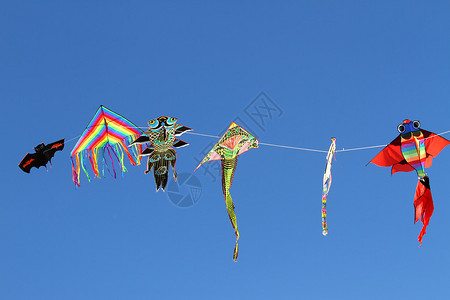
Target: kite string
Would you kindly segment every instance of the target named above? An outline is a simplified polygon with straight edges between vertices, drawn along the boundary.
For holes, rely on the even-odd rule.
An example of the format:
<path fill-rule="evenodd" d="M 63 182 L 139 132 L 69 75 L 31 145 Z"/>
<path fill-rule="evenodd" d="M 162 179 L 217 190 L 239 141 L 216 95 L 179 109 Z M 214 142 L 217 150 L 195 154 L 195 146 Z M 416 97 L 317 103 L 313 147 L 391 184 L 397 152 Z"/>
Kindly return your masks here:
<path fill-rule="evenodd" d="M 188 132 L 185 133 L 194 135 L 203 136 L 217 138 L 222 138 L 219 136 L 212 135 L 197 133 L 188 131 Z"/>
<path fill-rule="evenodd" d="M 385 147 L 388 145 L 386 144 L 382 144 L 384 145 L 379 145 L 363 147 L 356 148 L 344 149 L 344 148 L 341 150 L 336 150 L 336 152 L 354 151 L 359 150 L 369 149 L 374 148 Z M 432 138 L 436 136 L 441 136 L 445 134 L 450 133 L 450 129 L 449 131 L 442 132 L 438 134 L 432 135 L 434 136 L 430 136 L 426 138 L 423 139 L 427 139 Z"/>
<path fill-rule="evenodd" d="M 443 132 L 442 132 L 438 134 L 435 135 L 440 136 L 441 136 L 445 134 L 450 133 L 450 130 L 447 131 Z M 433 136 L 425 138 L 426 139 L 434 137 Z"/>
<path fill-rule="evenodd" d="M 328 151 L 315 149 L 305 148 L 290 146 L 280 145 L 267 143 L 259 142 L 260 145 L 270 146 L 282 148 L 286 148 L 290 149 L 299 150 L 305 151 L 316 152 L 328 153 Z"/>
<path fill-rule="evenodd" d="M 259 142 L 260 145 L 272 146 L 274 147 L 285 148 L 304 151 L 315 152 L 328 153 L 328 151 L 324 150 L 315 149 L 298 147 L 282 145 L 281 145 Z M 377 148 L 385 147 L 388 145 L 386 144 L 381 144 L 383 145 L 378 145 L 362 147 L 351 148 L 347 149 L 343 148 L 341 150 L 337 150 L 334 152 L 343 152 L 354 151 L 370 149 Z M 219 138 L 221 137 L 217 136 L 190 132 L 186 132 L 186 133 L 191 134 L 210 137 Z M 450 129 L 449 131 L 442 132 L 438 134 L 436 134 L 436 136 L 440 136 L 444 134 L 450 133 Z M 424 139 L 432 138 L 435 136 L 430 136 L 432 137 L 430 137 Z"/>
<path fill-rule="evenodd" d="M 317 149 L 303 148 L 291 146 L 280 145 L 267 143 L 259 142 L 260 145 L 273 146 L 273 147 L 286 148 L 291 149 L 308 151 L 317 152 L 322 152 L 326 153 L 329 151 L 319 150 Z M 218 136 L 206 134 L 191 132 L 186 132 L 187 134 L 191 134 L 195 135 L 202 136 L 217 138 L 221 138 L 222 137 Z"/>
<path fill-rule="evenodd" d="M 65 144 L 66 144 L 76 139 L 77 139 L 82 135 L 79 135 L 77 136 L 66 141 L 65 140 Z"/>
<path fill-rule="evenodd" d="M 283 145 L 274 144 L 259 142 L 260 145 L 270 146 L 274 147 L 305 151 L 312 152 L 328 153 L 328 151 L 324 150 L 298 147 Z M 343 148 L 340 150 L 335 150 L 335 152 L 343 152 L 363 150 L 377 148 L 379 148 L 387 146 L 387 144 L 382 144 L 384 145 L 378 145 L 362 147 L 350 148 L 347 149 Z M 187 134 L 216 138 L 220 138 L 220 136 L 206 134 L 193 132 L 188 131 Z M 450 130 L 448 130 L 435 135 L 436 136 L 441 136 L 445 134 L 450 133 Z M 79 135 L 67 141 L 64 143 L 68 143 L 80 137 L 82 135 Z M 146 129 L 149 127 L 133 127 L 132 128 Z M 431 136 L 424 139 L 432 138 L 435 136 Z"/>
<path fill-rule="evenodd" d="M 314 152 L 321 152 L 326 153 L 329 151 L 314 149 L 304 148 L 288 146 L 271 144 L 265 143 L 260 142 L 259 144 L 277 147 L 293 149 Z M 341 150 L 337 150 L 334 152 L 340 152 L 355 151 L 368 149 L 385 147 L 388 145 L 386 144 L 381 144 L 383 145 L 378 145 L 362 147 L 352 148 L 347 149 L 343 148 Z M 425 138 L 426 139 L 432 138 L 436 136 L 441 136 L 445 134 L 450 133 L 450 130 L 448 130 L 432 136 Z M 189 133 L 191 132 L 186 132 Z"/>
<path fill-rule="evenodd" d="M 339 152 L 354 151 L 367 149 L 383 147 L 388 146 L 385 144 L 381 145 L 369 146 L 365 147 L 351 148 L 347 149 L 343 148 L 341 150 L 337 150 L 334 152 Z"/>

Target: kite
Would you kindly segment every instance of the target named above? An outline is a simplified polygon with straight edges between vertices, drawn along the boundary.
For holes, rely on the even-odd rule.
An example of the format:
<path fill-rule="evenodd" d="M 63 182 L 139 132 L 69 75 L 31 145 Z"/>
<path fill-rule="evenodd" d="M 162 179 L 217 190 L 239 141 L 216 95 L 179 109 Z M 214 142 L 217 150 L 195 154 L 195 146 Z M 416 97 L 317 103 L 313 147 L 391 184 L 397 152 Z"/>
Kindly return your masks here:
<path fill-rule="evenodd" d="M 134 141 L 129 145 L 131 146 L 151 143 L 139 156 L 148 156 L 146 175 L 151 171 L 152 167 L 154 171 L 154 178 L 157 192 L 161 187 L 164 192 L 168 181 L 169 163 L 172 167 L 174 180 L 176 181 L 178 176 L 175 170 L 177 155 L 176 151 L 171 147 L 178 148 L 183 147 L 190 144 L 175 138 L 192 129 L 182 125 L 177 124 L 177 118 L 162 116 L 160 117 L 149 121 L 148 124 L 150 128 Z"/>
<path fill-rule="evenodd" d="M 51 159 L 54 155 L 56 151 L 61 151 L 64 147 L 64 139 L 46 145 L 42 143 L 34 147 L 35 153 L 27 153 L 20 163 L 19 162 L 19 166 L 25 173 L 30 173 L 31 168 L 34 167 L 38 168 L 41 166 L 45 166 L 47 169 L 47 163 L 50 162 L 50 166 L 52 166 Z"/>
<path fill-rule="evenodd" d="M 140 165 L 140 160 L 139 155 L 142 151 L 142 147 L 137 145 L 129 149 L 127 145 L 142 134 L 142 131 L 134 124 L 122 116 L 101 105 L 78 140 L 71 152 L 73 180 L 77 187 L 79 187 L 81 167 L 90 182 L 90 178 L 86 168 L 86 160 L 90 163 L 95 177 L 100 178 L 99 161 L 103 164 L 102 175 L 104 175 L 104 165 L 111 173 L 107 158 L 108 156 L 114 175 L 116 179 L 116 170 L 114 162 L 115 157 L 120 166 L 122 173 L 127 171 L 124 162 L 124 154 L 126 154 L 132 165 Z"/>
<path fill-rule="evenodd" d="M 195 169 L 196 170 L 205 162 L 217 160 L 221 160 L 222 180 L 222 188 L 227 208 L 229 218 L 235 231 L 236 239 L 236 243 L 233 255 L 233 260 L 236 261 L 238 256 L 238 245 L 239 235 L 236 218 L 236 215 L 234 211 L 234 205 L 229 190 L 232 184 L 234 175 L 236 168 L 238 156 L 250 149 L 254 148 L 258 148 L 258 140 L 244 129 L 233 122 L 225 133 L 218 142 Z"/>
<path fill-rule="evenodd" d="M 387 167 L 392 166 L 391 173 L 402 172 L 416 171 L 419 179 L 416 189 L 414 201 L 415 213 L 415 223 L 420 219 L 423 224 L 422 230 L 417 238 L 421 246 L 422 239 L 434 210 L 434 206 L 430 189 L 429 179 L 425 172 L 425 168 L 431 167 L 433 157 L 437 156 L 444 147 L 450 144 L 450 141 L 440 136 L 426 130 L 420 129 L 420 122 L 406 119 L 397 128 L 400 135 L 396 138 L 369 162 L 380 166 Z"/>
<path fill-rule="evenodd" d="M 322 233 L 325 237 L 328 233 L 327 220 L 327 212 L 326 207 L 327 201 L 327 197 L 331 184 L 332 179 L 331 174 L 332 159 L 335 154 L 336 146 L 336 140 L 335 138 L 331 138 L 332 143 L 331 144 L 328 151 L 327 158 L 326 157 L 327 162 L 323 178 L 323 182 L 322 205 L 322 229 L 323 229 Z"/>

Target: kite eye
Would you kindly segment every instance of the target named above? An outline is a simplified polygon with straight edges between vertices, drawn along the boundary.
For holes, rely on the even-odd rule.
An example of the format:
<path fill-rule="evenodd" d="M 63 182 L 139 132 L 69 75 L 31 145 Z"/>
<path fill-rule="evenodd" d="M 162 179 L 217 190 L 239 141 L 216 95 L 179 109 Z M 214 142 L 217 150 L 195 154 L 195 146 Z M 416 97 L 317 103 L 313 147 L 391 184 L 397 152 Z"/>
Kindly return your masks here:
<path fill-rule="evenodd" d="M 404 124 L 399 124 L 401 125 L 398 125 L 397 129 L 399 133 L 401 133 L 405 132 L 406 128 L 405 128 Z"/>
<path fill-rule="evenodd" d="M 176 123 L 177 119 L 173 117 L 172 117 L 168 119 L 167 122 L 168 125 L 172 125 L 172 124 Z"/>
<path fill-rule="evenodd" d="M 419 129 L 421 124 L 420 123 L 420 122 L 416 120 L 417 121 L 413 121 L 413 126 L 415 129 Z"/>
<path fill-rule="evenodd" d="M 159 122 L 156 120 L 150 120 L 148 123 L 149 127 L 151 128 L 155 128 L 157 127 Z"/>

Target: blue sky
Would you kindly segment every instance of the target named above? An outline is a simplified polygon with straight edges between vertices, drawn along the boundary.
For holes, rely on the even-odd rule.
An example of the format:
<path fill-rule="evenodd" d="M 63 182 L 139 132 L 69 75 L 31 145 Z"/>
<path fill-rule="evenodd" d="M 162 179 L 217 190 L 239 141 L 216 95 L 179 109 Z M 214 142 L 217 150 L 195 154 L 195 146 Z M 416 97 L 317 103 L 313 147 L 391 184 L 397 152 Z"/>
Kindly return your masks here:
<path fill-rule="evenodd" d="M 127 165 L 129 172 L 115 181 L 109 176 L 89 182 L 82 176 L 80 189 L 74 189 L 69 154 L 76 141 L 68 142 L 64 151 L 55 155 L 52 169 L 34 169 L 26 175 L 16 165 L 38 143 L 79 136 L 101 103 L 142 127 L 150 119 L 163 115 L 176 116 L 182 124 L 200 133 L 217 135 L 234 120 L 243 121 L 262 142 L 327 150 L 332 136 L 337 137 L 337 149 L 386 144 L 397 136 L 396 126 L 405 118 L 420 120 L 424 129 L 438 133 L 450 130 L 449 116 L 450 75 L 449 2 L 437 0 L 430 4 L 416 1 L 284 1 L 180 2 L 120 1 L 106 2 L 3 1 L 0 13 L 0 97 L 4 163 L 0 178 L 0 299 L 296 299 L 449 299 L 450 260 L 448 175 L 450 148 L 444 149 L 428 170 L 435 208 L 421 248 L 416 241 L 422 224 L 413 224 L 413 198 L 417 180 L 415 173 L 397 173 L 391 177 L 389 169 L 366 164 L 380 149 L 338 153 L 332 169 L 333 182 L 328 199 L 328 237 L 321 236 L 321 186 L 326 154 L 261 146 L 240 157 L 231 194 L 234 200 L 241 237 L 238 263 L 233 262 L 234 235 L 221 192 L 220 174 L 208 175 L 203 167 L 194 174 L 201 184 L 202 195 L 196 204 L 188 208 L 176 207 L 163 192 L 155 192 L 152 175 L 144 175 L 145 166 Z M 191 174 L 212 138 L 184 134 L 182 139 L 191 145 L 178 151 L 177 172 Z M 262 120 L 252 115 L 260 105 L 262 91 L 279 109 Z"/>

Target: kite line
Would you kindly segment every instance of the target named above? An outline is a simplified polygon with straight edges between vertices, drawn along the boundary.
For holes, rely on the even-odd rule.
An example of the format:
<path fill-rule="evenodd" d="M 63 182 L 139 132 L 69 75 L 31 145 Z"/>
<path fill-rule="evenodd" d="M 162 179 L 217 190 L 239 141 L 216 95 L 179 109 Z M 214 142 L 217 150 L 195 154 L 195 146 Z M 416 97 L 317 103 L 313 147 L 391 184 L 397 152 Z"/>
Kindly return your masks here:
<path fill-rule="evenodd" d="M 305 148 L 293 146 L 275 144 L 259 142 L 260 145 L 282 148 L 297 150 L 311 152 L 329 153 L 328 152 L 327 150 L 314 149 L 310 148 Z M 378 145 L 362 147 L 349 148 L 347 149 L 343 148 L 339 150 L 335 150 L 336 153 L 343 152 L 356 151 L 377 148 L 379 148 L 387 146 L 387 144 L 381 144 L 383 145 Z M 220 138 L 220 136 L 200 133 L 192 132 L 186 132 L 186 134 L 215 138 Z M 65 142 L 66 144 L 80 137 L 82 135 L 79 135 L 75 137 L 70 139 Z M 435 135 L 440 136 L 441 136 L 445 134 L 450 133 L 450 130 L 439 133 Z M 149 127 L 132 127 L 135 128 L 146 129 Z M 427 137 L 429 138 L 424 138 L 426 139 L 431 138 L 433 137 Z"/>
<path fill-rule="evenodd" d="M 326 150 L 315 149 L 309 148 L 305 148 L 293 146 L 282 145 L 267 143 L 259 142 L 260 145 L 272 146 L 273 147 L 284 148 L 303 151 L 314 152 L 328 153 L 328 151 Z M 381 144 L 383 145 L 378 145 L 362 147 L 350 148 L 347 149 L 343 148 L 340 150 L 335 150 L 336 153 L 341 152 L 355 151 L 362 150 L 377 148 L 385 147 L 388 145 L 386 144 Z M 191 132 L 187 132 L 187 134 L 191 134 L 201 136 L 211 137 L 216 138 L 220 138 L 220 136 Z M 445 134 L 450 133 L 450 130 L 435 135 L 440 136 L 441 136 Z M 433 137 L 429 137 L 427 138 L 431 138 Z"/>

